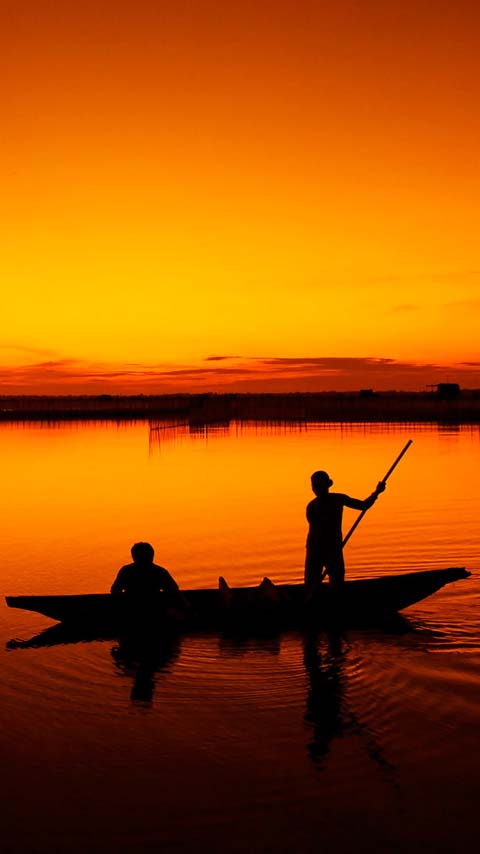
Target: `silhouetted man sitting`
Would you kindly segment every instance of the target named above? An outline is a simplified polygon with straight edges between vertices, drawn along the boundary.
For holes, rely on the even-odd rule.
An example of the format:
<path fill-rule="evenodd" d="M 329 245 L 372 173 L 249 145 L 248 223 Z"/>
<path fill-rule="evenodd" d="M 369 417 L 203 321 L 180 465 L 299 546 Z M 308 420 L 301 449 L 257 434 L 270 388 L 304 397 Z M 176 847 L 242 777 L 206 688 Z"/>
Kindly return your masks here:
<path fill-rule="evenodd" d="M 153 563 L 155 549 L 148 543 L 140 542 L 134 544 L 131 549 L 133 563 L 121 567 L 111 589 L 111 593 L 115 595 L 123 594 L 133 599 L 148 602 L 148 598 L 160 594 L 165 594 L 165 605 L 170 606 L 180 606 L 182 599 L 177 583 L 166 569 Z"/>
<path fill-rule="evenodd" d="M 311 477 L 312 489 L 316 497 L 307 505 L 306 514 L 309 525 L 306 547 L 305 578 L 304 578 L 306 590 L 310 592 L 322 581 L 324 574 L 328 575 L 330 584 L 339 587 L 343 584 L 345 573 L 342 544 L 342 522 L 343 506 L 363 511 L 372 506 L 379 494 L 385 490 L 385 483 L 379 482 L 374 492 L 365 500 L 356 499 L 341 493 L 330 493 L 329 489 L 334 483 L 325 471 L 315 471 Z"/>

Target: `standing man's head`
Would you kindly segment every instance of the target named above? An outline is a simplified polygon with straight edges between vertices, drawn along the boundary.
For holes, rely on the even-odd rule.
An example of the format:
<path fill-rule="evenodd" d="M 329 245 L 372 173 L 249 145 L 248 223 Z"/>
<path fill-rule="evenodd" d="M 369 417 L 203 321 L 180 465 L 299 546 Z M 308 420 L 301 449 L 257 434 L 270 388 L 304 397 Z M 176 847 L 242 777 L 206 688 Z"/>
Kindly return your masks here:
<path fill-rule="evenodd" d="M 333 485 L 333 481 L 325 471 L 317 471 L 312 474 L 311 479 L 312 490 L 316 496 L 323 495 L 327 494 L 329 488 Z"/>
<path fill-rule="evenodd" d="M 142 542 L 137 542 L 131 548 L 131 555 L 134 563 L 146 564 L 153 563 L 154 555 L 154 550 L 150 543 Z"/>

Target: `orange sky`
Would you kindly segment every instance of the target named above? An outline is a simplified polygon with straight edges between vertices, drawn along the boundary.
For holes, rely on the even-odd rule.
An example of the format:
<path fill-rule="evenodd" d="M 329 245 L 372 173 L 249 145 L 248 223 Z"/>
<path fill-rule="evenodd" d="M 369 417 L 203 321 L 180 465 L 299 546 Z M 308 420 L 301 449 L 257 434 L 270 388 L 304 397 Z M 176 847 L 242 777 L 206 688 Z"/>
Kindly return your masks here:
<path fill-rule="evenodd" d="M 480 8 L 476 1 L 295 0 L 164 2 L 155 0 L 1 0 L 0 44 L 3 116 L 1 236 L 2 330 L 0 349 L 0 389 L 7 393 L 346 389 L 364 386 L 423 389 L 426 383 L 445 379 L 480 388 L 480 356 L 477 344 L 480 312 L 479 197 Z"/>

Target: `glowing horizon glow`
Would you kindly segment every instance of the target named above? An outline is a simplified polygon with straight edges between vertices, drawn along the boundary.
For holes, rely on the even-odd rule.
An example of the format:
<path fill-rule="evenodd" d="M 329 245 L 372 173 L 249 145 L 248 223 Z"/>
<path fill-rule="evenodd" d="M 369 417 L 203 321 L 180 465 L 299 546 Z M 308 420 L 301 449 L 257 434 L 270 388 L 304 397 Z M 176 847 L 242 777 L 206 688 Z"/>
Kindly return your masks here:
<path fill-rule="evenodd" d="M 151 0 L 55 4 L 4 4 L 0 40 L 7 71 L 4 101 L 2 244 L 3 332 L 0 354 L 0 393 L 150 392 L 212 390 L 327 390 L 367 386 L 423 389 L 426 383 L 450 379 L 470 388 L 480 386 L 478 343 L 480 295 L 477 212 L 479 186 L 478 125 L 480 11 L 468 0 L 454 4 L 356 2 L 251 2 L 158 4 Z M 294 370 L 281 359 L 320 360 Z M 214 354 L 237 357 L 218 366 L 207 360 Z M 327 365 L 327 360 L 345 360 L 342 370 Z"/>

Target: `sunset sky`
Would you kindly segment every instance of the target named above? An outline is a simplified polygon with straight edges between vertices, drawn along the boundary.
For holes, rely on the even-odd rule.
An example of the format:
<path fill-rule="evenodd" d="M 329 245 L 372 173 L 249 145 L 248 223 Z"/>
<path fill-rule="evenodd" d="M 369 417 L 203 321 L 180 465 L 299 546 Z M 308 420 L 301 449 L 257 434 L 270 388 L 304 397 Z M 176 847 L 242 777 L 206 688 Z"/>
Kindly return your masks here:
<path fill-rule="evenodd" d="M 480 217 L 480 5 L 471 0 L 134 0 L 0 0 L 0 44 L 3 117 L 0 139 L 2 170 L 1 240 L 2 326 L 0 349 L 0 393 L 52 393 L 339 390 L 365 387 L 423 390 L 430 382 L 457 381 L 466 387 L 480 387 Z"/>

